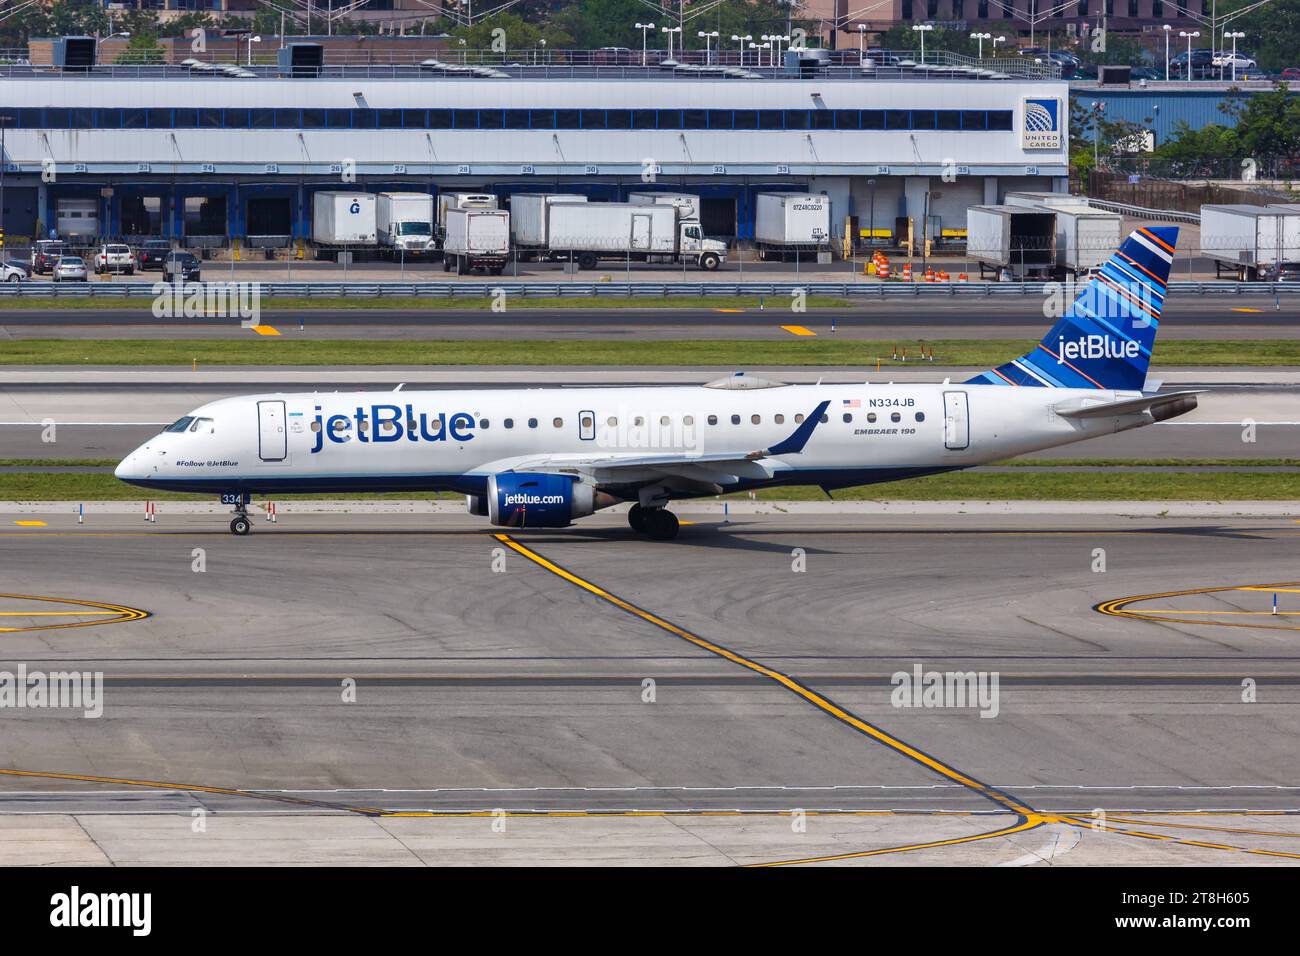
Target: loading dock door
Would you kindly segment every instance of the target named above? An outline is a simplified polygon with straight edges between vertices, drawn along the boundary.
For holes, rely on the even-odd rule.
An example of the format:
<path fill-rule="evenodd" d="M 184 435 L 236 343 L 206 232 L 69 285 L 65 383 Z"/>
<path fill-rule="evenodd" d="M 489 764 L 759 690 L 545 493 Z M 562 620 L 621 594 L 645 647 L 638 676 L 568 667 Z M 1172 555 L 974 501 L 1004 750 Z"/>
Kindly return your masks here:
<path fill-rule="evenodd" d="M 948 391 L 944 393 L 945 408 L 944 431 L 945 447 L 950 450 L 965 450 L 969 445 L 968 393 L 957 391 Z"/>
<path fill-rule="evenodd" d="M 287 443 L 285 402 L 281 400 L 258 401 L 259 437 L 259 456 L 262 461 L 284 461 L 287 456 Z"/>

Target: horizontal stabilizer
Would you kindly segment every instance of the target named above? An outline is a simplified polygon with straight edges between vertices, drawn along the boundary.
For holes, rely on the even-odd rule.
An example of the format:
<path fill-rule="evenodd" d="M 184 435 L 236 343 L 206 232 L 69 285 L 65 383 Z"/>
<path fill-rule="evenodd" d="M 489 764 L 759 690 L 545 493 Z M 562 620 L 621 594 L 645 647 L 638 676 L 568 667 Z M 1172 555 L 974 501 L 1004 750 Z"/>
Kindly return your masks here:
<path fill-rule="evenodd" d="M 1107 418 L 1140 414 L 1148 411 L 1155 421 L 1162 421 L 1190 412 L 1197 407 L 1197 396 L 1201 391 L 1190 390 L 1160 394 L 1145 395 L 1138 398 L 1112 402 L 1088 403 L 1082 399 L 1076 399 L 1053 406 L 1054 411 L 1060 416 L 1068 418 Z"/>

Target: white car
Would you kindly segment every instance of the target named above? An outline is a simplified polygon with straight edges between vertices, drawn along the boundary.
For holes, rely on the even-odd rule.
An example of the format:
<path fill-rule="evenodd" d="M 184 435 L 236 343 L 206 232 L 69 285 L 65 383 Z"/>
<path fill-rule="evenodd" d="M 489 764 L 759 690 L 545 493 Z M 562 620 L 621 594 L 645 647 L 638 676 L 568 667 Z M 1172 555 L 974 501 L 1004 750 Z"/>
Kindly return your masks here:
<path fill-rule="evenodd" d="M 128 275 L 134 275 L 136 264 L 135 256 L 129 246 L 120 244 L 103 244 L 94 258 L 96 274 L 103 274 L 107 272 L 124 272 Z"/>
<path fill-rule="evenodd" d="M 19 282 L 27 280 L 29 276 L 28 268 L 19 263 L 11 261 L 0 262 L 0 281 L 9 282 Z"/>
<path fill-rule="evenodd" d="M 85 260 L 78 256 L 65 255 L 60 258 L 53 268 L 53 281 L 57 282 L 64 281 L 88 281 L 88 270 Z"/>
<path fill-rule="evenodd" d="M 1228 52 L 1216 56 L 1212 62 L 1214 67 L 1223 71 L 1227 76 L 1234 70 L 1240 75 L 1244 72 L 1252 72 L 1259 68 L 1256 60 L 1243 54 L 1235 54 Z"/>

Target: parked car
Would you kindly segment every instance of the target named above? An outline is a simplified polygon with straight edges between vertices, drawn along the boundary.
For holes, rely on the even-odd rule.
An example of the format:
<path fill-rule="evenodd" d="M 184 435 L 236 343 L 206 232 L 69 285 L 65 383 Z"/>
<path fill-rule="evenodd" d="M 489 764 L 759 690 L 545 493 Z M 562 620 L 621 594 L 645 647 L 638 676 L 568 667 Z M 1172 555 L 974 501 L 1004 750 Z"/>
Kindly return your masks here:
<path fill-rule="evenodd" d="M 30 276 L 29 268 L 23 263 L 11 260 L 0 263 L 0 281 L 11 282 L 18 282 L 27 280 Z"/>
<path fill-rule="evenodd" d="M 1214 58 L 1210 50 L 1205 48 L 1199 48 L 1191 50 L 1191 78 L 1206 78 L 1214 75 L 1217 70 L 1213 62 Z M 1170 72 L 1172 76 L 1188 79 L 1188 55 L 1186 51 L 1176 54 L 1170 62 Z"/>
<path fill-rule="evenodd" d="M 142 271 L 153 269 L 162 269 L 163 261 L 171 251 L 171 245 L 169 241 L 162 239 L 150 239 L 143 242 L 137 247 L 136 261 L 137 267 Z"/>
<path fill-rule="evenodd" d="M 182 281 L 196 281 L 200 279 L 201 266 L 198 258 L 191 253 L 175 251 L 168 254 L 163 261 L 162 268 L 165 280 L 174 283 L 178 278 Z"/>
<path fill-rule="evenodd" d="M 1289 82 L 1300 81 L 1300 67 L 1289 67 L 1282 70 L 1279 78 Z"/>
<path fill-rule="evenodd" d="M 31 266 L 33 274 L 45 274 L 50 273 L 60 257 L 68 253 L 67 245 L 61 240 L 39 240 L 33 244 L 31 256 Z"/>
<path fill-rule="evenodd" d="M 101 275 L 110 272 L 134 275 L 136 264 L 134 255 L 128 245 L 119 243 L 102 244 L 94 258 L 94 268 L 96 273 Z"/>
<path fill-rule="evenodd" d="M 67 281 L 88 281 L 88 269 L 85 260 L 79 256 L 63 255 L 53 266 L 52 274 L 54 282 Z"/>
<path fill-rule="evenodd" d="M 1130 79 L 1134 81 L 1141 80 L 1155 81 L 1163 79 L 1163 73 L 1156 70 L 1155 68 L 1142 66 L 1132 67 L 1130 73 Z"/>
<path fill-rule="evenodd" d="M 1216 56 L 1213 61 L 1214 68 L 1225 77 L 1231 77 L 1234 69 L 1239 78 L 1252 73 L 1258 72 L 1258 65 L 1255 59 L 1246 54 L 1239 52 L 1235 55 L 1229 51 Z"/>

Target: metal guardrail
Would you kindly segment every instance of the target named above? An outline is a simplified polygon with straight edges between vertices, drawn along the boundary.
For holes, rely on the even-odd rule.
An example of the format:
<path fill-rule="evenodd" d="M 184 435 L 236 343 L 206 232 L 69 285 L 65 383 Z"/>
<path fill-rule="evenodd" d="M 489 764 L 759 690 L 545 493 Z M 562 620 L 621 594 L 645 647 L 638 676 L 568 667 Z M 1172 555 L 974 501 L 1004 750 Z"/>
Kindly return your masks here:
<path fill-rule="evenodd" d="M 444 282 L 366 282 L 329 283 L 257 282 L 262 298 L 346 298 L 382 300 L 388 298 L 490 298 L 500 293 L 521 298 L 648 298 L 752 296 L 792 296 L 801 291 L 807 295 L 865 299 L 882 298 L 954 296 L 1043 296 L 1047 282 L 904 282 L 869 280 L 846 282 L 688 282 L 642 281 L 628 283 L 602 282 L 466 281 Z M 0 283 L 0 304 L 6 299 L 49 297 L 75 299 L 154 299 L 158 282 L 116 282 L 106 283 Z M 1300 294 L 1300 282 L 1181 281 L 1169 282 L 1168 293 L 1182 295 L 1271 296 Z M 199 284 L 220 287 L 242 283 L 208 282 Z"/>
<path fill-rule="evenodd" d="M 1101 210 L 1115 212 L 1132 217 L 1182 222 L 1199 225 L 1201 218 L 1199 214 L 1175 210 L 1156 209 L 1107 200 L 1088 198 L 1086 203 L 1090 206 Z"/>

